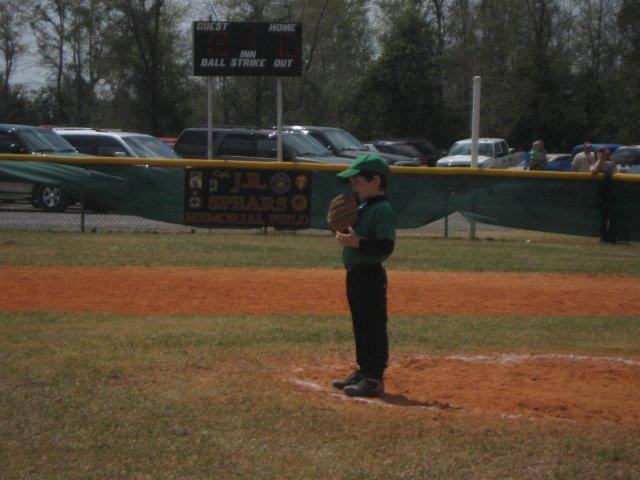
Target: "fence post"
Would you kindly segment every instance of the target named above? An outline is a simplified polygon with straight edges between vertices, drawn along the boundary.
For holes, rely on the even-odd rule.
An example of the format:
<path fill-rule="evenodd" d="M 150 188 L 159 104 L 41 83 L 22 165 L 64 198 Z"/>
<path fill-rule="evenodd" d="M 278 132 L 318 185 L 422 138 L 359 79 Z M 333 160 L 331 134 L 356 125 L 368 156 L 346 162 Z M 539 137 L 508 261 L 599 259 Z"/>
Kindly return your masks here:
<path fill-rule="evenodd" d="M 80 225 L 80 229 L 81 233 L 85 233 L 85 198 L 84 193 L 80 193 L 80 201 L 81 211 L 80 218 L 81 220 Z"/>
<path fill-rule="evenodd" d="M 600 241 L 606 243 L 616 243 L 615 230 L 613 222 L 613 209 L 612 192 L 613 186 L 612 184 L 611 173 L 605 171 L 604 178 L 601 185 L 601 197 L 603 204 L 603 208 L 601 220 Z"/>
<path fill-rule="evenodd" d="M 449 178 L 447 178 L 447 183 L 445 191 L 445 203 L 446 215 L 444 219 L 444 238 L 448 240 L 449 232 L 449 204 L 450 198 L 452 191 L 452 189 Z"/>

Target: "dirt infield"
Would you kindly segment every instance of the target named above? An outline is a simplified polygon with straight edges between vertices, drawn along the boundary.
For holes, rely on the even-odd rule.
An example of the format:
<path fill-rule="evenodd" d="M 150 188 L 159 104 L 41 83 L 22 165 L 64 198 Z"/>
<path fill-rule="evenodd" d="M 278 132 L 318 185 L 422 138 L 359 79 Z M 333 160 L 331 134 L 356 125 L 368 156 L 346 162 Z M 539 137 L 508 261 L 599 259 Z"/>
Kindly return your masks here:
<path fill-rule="evenodd" d="M 394 407 L 401 409 L 456 413 L 518 419 L 532 419 L 587 423 L 615 423 L 629 425 L 640 425 L 640 360 L 550 354 L 546 355 L 446 356 L 396 356 L 391 360 L 387 374 L 386 387 L 387 393 L 378 399 L 351 399 L 330 386 L 331 380 L 342 377 L 349 371 L 346 366 L 349 360 L 343 359 L 341 369 L 334 364 L 328 369 L 321 362 L 293 368 L 288 381 L 302 392 L 313 392 L 323 398 L 345 400 L 346 404 L 362 401 L 382 407 Z"/>
<path fill-rule="evenodd" d="M 344 271 L 327 269 L 250 269 L 57 267 L 0 267 L 0 311 L 109 312 L 135 314 L 198 314 L 229 315 L 308 314 L 348 315 L 344 291 Z M 609 422 L 640 425 L 640 359 L 597 358 L 562 355 L 500 355 L 492 357 L 442 357 L 416 356 L 394 357 L 388 370 L 387 393 L 383 398 L 374 401 L 375 405 L 455 412 L 460 411 L 512 418 L 547 418 L 583 422 Z M 585 315 L 640 316 L 640 277 L 615 275 L 545 274 L 393 271 L 389 275 L 389 310 L 391 315 L 544 316 L 580 316 Z M 280 381 L 305 394 L 315 393 L 315 401 L 346 397 L 329 387 L 331 379 L 348 373 L 351 360 L 341 357 L 291 365 Z M 593 294 L 604 285 L 603 295 Z"/>
<path fill-rule="evenodd" d="M 45 310 L 67 312 L 107 312 L 141 314 L 216 314 L 220 315 L 271 314 L 348 314 L 344 290 L 344 271 L 335 269 L 222 269 L 146 267 L 0 267 L 0 311 L 24 311 Z M 391 271 L 389 275 L 389 311 L 391 315 L 547 316 L 582 316 L 595 315 L 640 316 L 640 277 L 615 275 L 438 272 Z"/>

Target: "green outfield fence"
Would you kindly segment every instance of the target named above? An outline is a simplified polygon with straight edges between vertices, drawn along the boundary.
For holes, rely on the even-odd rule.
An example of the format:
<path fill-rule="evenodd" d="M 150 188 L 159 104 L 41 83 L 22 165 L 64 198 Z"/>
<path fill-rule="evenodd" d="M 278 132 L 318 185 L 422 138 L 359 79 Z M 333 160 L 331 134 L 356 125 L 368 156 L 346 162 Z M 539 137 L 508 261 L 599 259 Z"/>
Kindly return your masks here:
<path fill-rule="evenodd" d="M 469 237 L 469 221 L 475 222 L 477 237 L 528 239 L 568 235 L 623 242 L 640 240 L 640 175 L 616 174 L 610 176 L 562 172 L 536 172 L 513 170 L 486 170 L 463 168 L 392 167 L 388 194 L 398 215 L 398 228 L 434 236 Z M 309 229 L 327 230 L 326 209 L 331 198 L 347 188 L 336 180 L 336 173 L 346 167 L 335 165 L 276 162 L 167 160 L 88 157 L 47 157 L 47 162 L 33 161 L 33 156 L 0 155 L 0 181 L 56 186 L 80 199 L 98 199 L 108 212 L 97 214 L 88 207 L 82 212 L 82 203 L 71 207 L 63 214 L 43 213 L 26 202 L 2 203 L 0 210 L 0 229 L 123 230 L 181 231 L 194 228 L 185 224 L 186 173 L 195 169 L 222 171 L 305 172 L 310 179 L 309 198 Z"/>

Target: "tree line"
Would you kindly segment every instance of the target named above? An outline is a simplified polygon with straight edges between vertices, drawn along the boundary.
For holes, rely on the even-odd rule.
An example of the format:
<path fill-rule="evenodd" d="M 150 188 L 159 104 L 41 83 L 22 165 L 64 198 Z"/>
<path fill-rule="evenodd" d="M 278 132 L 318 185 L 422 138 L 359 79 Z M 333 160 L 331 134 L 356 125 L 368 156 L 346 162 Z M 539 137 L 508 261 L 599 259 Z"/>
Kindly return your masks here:
<path fill-rule="evenodd" d="M 104 127 L 143 131 L 158 135 L 176 135 L 185 127 L 206 124 L 206 81 L 192 76 L 190 21 L 206 19 L 244 21 L 280 20 L 303 23 L 304 35 L 302 76 L 284 79 L 284 123 L 340 126 L 364 139 L 421 136 L 444 148 L 469 135 L 473 75 L 482 76 L 481 135 L 507 138 L 513 146 L 526 147 L 535 139 L 543 139 L 549 150 L 564 150 L 586 139 L 627 144 L 640 143 L 640 1 L 629 0 L 210 0 L 193 19 L 194 5 L 180 0 L 0 0 L 0 122 Z M 272 126 L 276 121 L 276 80 L 269 77 L 215 77 L 214 82 L 214 120 L 216 124 Z M 43 86 L 34 89 L 14 82 L 16 65 L 28 54 L 36 57 L 46 76 Z"/>

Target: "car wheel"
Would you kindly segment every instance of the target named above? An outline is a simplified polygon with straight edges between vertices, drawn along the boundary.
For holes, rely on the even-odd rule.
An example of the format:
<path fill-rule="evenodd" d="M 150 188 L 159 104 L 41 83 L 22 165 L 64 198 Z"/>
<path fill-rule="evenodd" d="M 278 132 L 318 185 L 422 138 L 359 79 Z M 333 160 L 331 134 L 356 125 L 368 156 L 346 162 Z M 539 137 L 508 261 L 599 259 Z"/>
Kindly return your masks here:
<path fill-rule="evenodd" d="M 63 212 L 67 207 L 70 201 L 70 196 L 59 188 L 50 186 L 39 186 L 37 189 L 36 199 L 38 206 L 47 212 Z"/>

